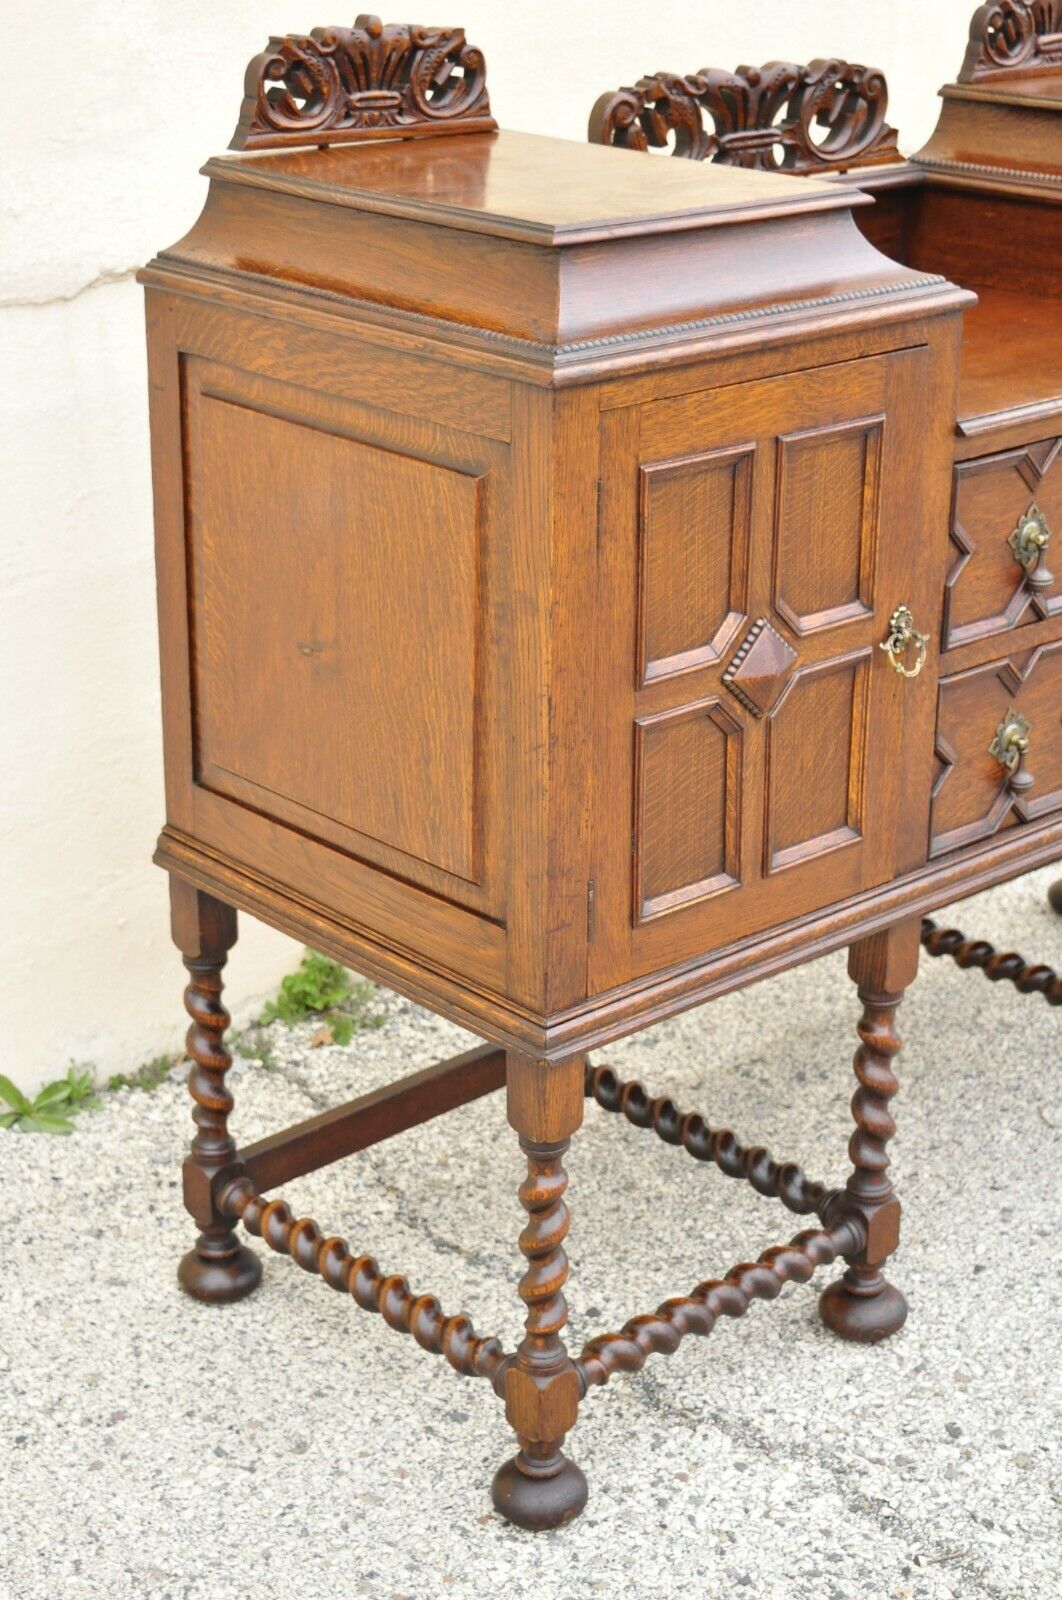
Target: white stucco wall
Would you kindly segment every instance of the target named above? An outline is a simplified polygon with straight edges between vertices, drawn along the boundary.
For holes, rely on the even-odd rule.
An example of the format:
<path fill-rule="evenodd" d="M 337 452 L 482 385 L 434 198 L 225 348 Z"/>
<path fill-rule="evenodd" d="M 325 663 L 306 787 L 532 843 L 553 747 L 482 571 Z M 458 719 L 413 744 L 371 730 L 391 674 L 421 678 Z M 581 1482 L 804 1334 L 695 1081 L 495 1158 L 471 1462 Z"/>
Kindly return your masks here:
<path fill-rule="evenodd" d="M 20 43 L 20 65 L 8 74 L 0 196 L 0 675 L 3 711 L 0 836 L 3 883 L 0 932 L 0 1069 L 30 1087 L 76 1060 L 125 1071 L 181 1038 L 180 968 L 168 936 L 166 882 L 149 857 L 163 815 L 141 293 L 131 277 L 138 264 L 185 233 L 203 201 L 199 164 L 226 145 L 239 107 L 244 66 L 270 34 L 354 19 L 332 0 L 140 0 L 133 6 L 66 0 L 44 13 L 33 0 L 5 0 L 5 34 Z M 884 68 L 893 89 L 892 116 L 907 149 L 918 148 L 936 120 L 935 89 L 958 70 L 974 0 L 744 0 L 503 4 L 481 0 L 416 1 L 415 20 L 458 21 L 487 55 L 493 109 L 503 125 L 581 139 L 596 94 L 648 72 L 836 54 Z M 246 919 L 229 971 L 229 998 L 239 1016 L 298 959 L 292 943 Z"/>

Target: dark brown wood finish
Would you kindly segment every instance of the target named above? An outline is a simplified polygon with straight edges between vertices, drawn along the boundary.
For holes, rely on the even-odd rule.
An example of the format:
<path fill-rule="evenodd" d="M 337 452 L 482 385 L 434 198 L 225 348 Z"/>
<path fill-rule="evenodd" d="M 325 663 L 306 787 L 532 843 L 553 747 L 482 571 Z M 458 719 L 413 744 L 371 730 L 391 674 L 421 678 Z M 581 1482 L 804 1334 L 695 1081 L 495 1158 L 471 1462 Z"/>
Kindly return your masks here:
<path fill-rule="evenodd" d="M 528 1169 L 518 1195 L 529 1219 L 520 1236 L 520 1249 L 528 1264 L 518 1290 L 527 1310 L 524 1337 L 501 1380 L 507 1417 L 520 1448 L 496 1473 L 492 1487 L 493 1504 L 510 1522 L 533 1531 L 557 1527 L 575 1518 L 585 1506 L 588 1490 L 585 1476 L 560 1448 L 576 1419 L 582 1384 L 561 1336 L 569 1314 L 563 1291 L 569 1273 L 564 1243 L 570 1225 L 564 1196 L 569 1182 L 563 1161 L 571 1136 L 583 1119 L 584 1065 L 581 1058 L 550 1064 L 510 1054 L 507 1080 L 508 1118 L 518 1134 Z"/>
<path fill-rule="evenodd" d="M 497 1338 L 477 1336 L 467 1315 L 445 1316 L 435 1296 L 412 1293 L 403 1275 L 382 1273 L 372 1256 L 354 1255 L 344 1238 L 324 1234 L 312 1218 L 296 1218 L 288 1204 L 280 1199 L 267 1201 L 245 1175 L 233 1177 L 220 1191 L 219 1203 L 225 1216 L 242 1222 L 246 1229 L 279 1254 L 287 1254 L 305 1271 L 318 1273 L 333 1290 L 348 1292 L 361 1309 L 380 1313 L 387 1324 L 396 1331 L 411 1334 L 421 1348 L 444 1357 L 454 1370 L 465 1376 L 483 1376 L 494 1382 L 509 1360 Z"/>
<path fill-rule="evenodd" d="M 967 52 L 959 77 L 959 83 L 998 81 L 1002 74 L 1051 71 L 1062 64 L 1062 4 L 1057 0 L 989 0 L 977 9 L 972 18 Z"/>
<path fill-rule="evenodd" d="M 768 171 L 782 170 L 798 174 L 900 162 L 896 131 L 886 123 L 887 89 L 882 72 L 829 57 L 803 65 L 773 61 L 760 68 L 741 66 L 731 73 L 709 67 L 687 77 L 659 73 L 599 99 L 590 116 L 589 137 L 594 142 L 632 149 L 666 148 L 672 138 L 674 154 Z M 703 114 L 711 119 L 712 132 L 704 130 Z"/>
<path fill-rule="evenodd" d="M 247 68 L 244 103 L 230 149 L 258 149 L 315 142 L 320 146 L 375 138 L 416 137 L 494 129 L 486 89 L 484 60 L 481 51 L 467 44 L 462 30 L 383 24 L 375 14 L 358 15 L 353 27 L 315 28 L 309 36 L 289 35 L 270 39 L 268 50 L 252 59 Z"/>
<path fill-rule="evenodd" d="M 314 1171 L 497 1090 L 505 1084 L 505 1052 L 486 1045 L 427 1068 L 241 1148 L 240 1159 L 244 1171 L 259 1192 L 267 1192 L 280 1184 Z"/>
<path fill-rule="evenodd" d="M 899 1087 L 892 1064 L 902 1045 L 895 1026 L 896 1009 L 917 973 L 921 929 L 918 920 L 910 918 L 885 932 L 851 946 L 849 968 L 864 1008 L 858 1030 L 861 1042 L 853 1061 L 858 1087 L 851 1105 L 856 1126 L 848 1148 L 853 1168 L 845 1188 L 829 1215 L 854 1214 L 862 1224 L 863 1242 L 859 1253 L 848 1255 L 848 1269 L 820 1298 L 819 1309 L 824 1323 L 843 1338 L 873 1343 L 899 1330 L 908 1315 L 904 1296 L 884 1278 L 882 1269 L 898 1245 L 900 1206 L 888 1175 L 889 1159 L 886 1146 L 896 1131 L 889 1106 Z"/>
<path fill-rule="evenodd" d="M 886 161 L 895 156 L 895 134 L 884 124 L 888 92 L 881 75 L 832 63 L 799 70 L 778 62 L 760 71 L 707 69 L 686 79 L 661 73 L 599 100 L 591 118 L 590 139 L 636 149 L 662 148 L 679 157 L 808 173 L 843 148 L 851 158 L 832 163 L 875 193 L 876 207 L 856 219 L 877 247 L 916 268 L 938 271 L 977 290 L 980 302 L 966 314 L 959 396 L 951 525 L 952 559 L 944 590 L 938 726 L 929 855 L 935 859 L 994 835 L 1026 817 L 1059 811 L 1055 766 L 1061 758 L 1054 661 L 1062 605 L 1048 547 L 1061 516 L 1053 498 L 1062 412 L 1062 325 L 1059 321 L 1058 208 L 1062 201 L 1062 13 L 1052 0 L 1007 0 L 980 8 L 973 18 L 967 57 L 956 84 L 944 87 L 941 119 L 931 142 L 908 164 L 888 169 L 869 131 L 875 123 L 885 130 Z M 1024 705 L 1035 704 L 1038 746 L 1048 741 L 1044 780 L 1025 761 L 1001 776 L 988 748 L 1012 711 L 1028 720 L 1027 709 L 990 707 L 1001 692 L 1009 700 L 1019 693 Z M 995 660 L 977 645 L 1021 627 L 1025 651 Z M 817 97 L 825 135 L 817 152 L 808 146 L 811 118 L 797 114 Z M 795 88 L 802 75 L 812 87 L 806 102 Z M 714 135 L 703 132 L 702 109 L 713 119 Z"/>
<path fill-rule="evenodd" d="M 979 969 L 992 982 L 1009 981 L 1023 994 L 1041 993 L 1050 1006 L 1062 1005 L 1062 976 L 1046 964 L 1031 964 L 1016 952 L 998 950 L 987 941 L 969 938 L 959 930 L 939 928 L 929 917 L 922 920 L 922 946 L 930 956 L 950 956 L 962 969 Z M 1054 884 L 1049 892 L 1049 898 L 1054 909 L 1059 910 L 1059 884 Z"/>
<path fill-rule="evenodd" d="M 763 1146 L 744 1147 L 731 1130 L 711 1128 L 699 1113 L 681 1113 L 669 1096 L 650 1097 L 640 1083 L 620 1081 L 612 1069 L 606 1066 L 591 1067 L 587 1063 L 585 1091 L 603 1110 L 621 1115 L 635 1127 L 652 1130 L 664 1143 L 684 1148 L 694 1159 L 713 1162 L 724 1175 L 746 1181 L 762 1196 L 779 1199 L 786 1208 L 798 1214 L 814 1213 L 822 1217 L 839 1192 L 809 1179 L 796 1163 L 778 1163 Z"/>
<path fill-rule="evenodd" d="M 168 811 L 156 858 L 172 875 L 175 938 L 188 966 L 196 1133 L 185 1169 L 186 1202 L 201 1231 L 180 1279 L 200 1299 L 232 1299 L 254 1287 L 261 1267 L 231 1231 L 234 1222 L 502 1396 L 518 1449 L 493 1480 L 496 1509 L 521 1527 L 556 1528 L 582 1511 L 587 1481 L 562 1448 L 588 1390 L 842 1257 L 847 1271 L 822 1297 L 822 1317 L 844 1338 L 877 1339 L 899 1328 L 906 1306 L 882 1272 L 897 1243 L 899 1206 L 888 1178 L 896 1007 L 917 966 L 921 914 L 1062 854 L 1061 615 L 1052 546 L 1062 414 L 1054 258 L 1061 191 L 1053 9 L 1015 4 L 979 21 L 978 56 L 946 102 L 935 141 L 909 164 L 898 157 L 881 74 L 834 60 L 643 80 L 598 105 L 595 133 L 620 149 L 491 131 L 482 60 L 460 31 L 378 23 L 283 37 L 251 65 L 235 154 L 208 162 L 208 202 L 192 231 L 145 268 Z M 846 943 L 862 1004 L 849 1181 L 839 1190 L 585 1061 L 585 1050 Z M 512 1354 L 270 1194 L 274 1187 L 495 1090 L 503 1081 L 522 1156 L 524 1338 Z M 472 1029 L 489 1043 L 240 1150 L 230 1131 L 220 972 L 236 931 L 234 907 L 248 911 Z M 565 1345 L 566 1151 L 586 1097 L 820 1224 L 571 1354 Z M 925 947 L 1054 999 L 1055 973 L 936 929 Z M 668 140 L 708 167 L 647 154 Z"/>
<path fill-rule="evenodd" d="M 237 936 L 236 912 L 177 877 L 170 879 L 172 934 L 190 976 L 183 999 L 191 1021 L 186 1037 L 186 1049 L 192 1065 L 188 1080 L 196 1132 L 183 1168 L 185 1205 L 200 1229 L 194 1248 L 182 1258 L 177 1274 L 184 1291 L 202 1302 L 225 1303 L 247 1296 L 260 1282 L 261 1265 L 254 1253 L 240 1245 L 216 1200 L 217 1184 L 233 1171 L 238 1146 L 227 1127 L 234 1101 L 224 1081 L 232 1060 L 223 1039 L 231 1020 L 221 1001 L 223 967 Z"/>

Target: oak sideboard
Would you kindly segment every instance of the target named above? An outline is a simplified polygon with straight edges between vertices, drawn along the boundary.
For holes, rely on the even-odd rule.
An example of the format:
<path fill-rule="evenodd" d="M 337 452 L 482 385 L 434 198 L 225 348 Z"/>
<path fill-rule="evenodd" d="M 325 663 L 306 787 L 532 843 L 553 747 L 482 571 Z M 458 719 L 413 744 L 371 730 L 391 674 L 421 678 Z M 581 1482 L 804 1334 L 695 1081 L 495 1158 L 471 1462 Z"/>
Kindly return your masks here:
<path fill-rule="evenodd" d="M 155 857 L 170 875 L 174 937 L 187 965 L 195 1136 L 184 1169 L 185 1202 L 200 1231 L 179 1280 L 200 1301 L 225 1302 L 253 1291 L 262 1269 L 237 1224 L 500 1395 L 518 1447 L 493 1480 L 495 1507 L 522 1527 L 555 1527 L 583 1509 L 587 1480 L 561 1448 L 589 1391 L 839 1258 L 845 1269 L 820 1297 L 821 1316 L 840 1337 L 873 1341 L 899 1329 L 907 1307 L 883 1271 L 899 1240 L 899 1204 L 888 1177 L 899 1001 L 916 974 L 924 913 L 1062 856 L 1062 586 L 1048 571 L 1050 524 L 1062 514 L 1062 286 L 1050 270 L 1062 200 L 1057 117 L 1041 105 L 1061 69 L 1036 66 L 1034 149 L 1005 175 L 947 171 L 940 141 L 1022 121 L 990 72 L 946 103 L 947 124 L 918 162 L 899 161 L 870 84 L 823 73 L 818 101 L 797 86 L 745 134 L 819 119 L 837 148 L 871 127 L 873 195 L 841 156 L 799 176 L 752 161 L 679 161 L 609 145 L 706 136 L 698 97 L 666 90 L 600 113 L 593 144 L 496 129 L 481 55 L 458 30 L 389 26 L 363 16 L 352 26 L 277 38 L 250 64 L 233 150 L 206 163 L 210 193 L 194 228 L 145 267 L 168 814 Z M 523 1155 L 525 1337 L 512 1351 L 292 1210 L 276 1192 L 285 1182 L 502 1087 Z M 848 1180 L 831 1188 L 587 1059 L 591 1049 L 843 945 L 861 1003 Z M 565 1343 L 566 1150 L 589 1100 L 774 1198 L 811 1223 L 789 1241 L 571 1353 Z M 243 910 L 470 1028 L 483 1046 L 248 1146 L 235 1142 L 220 978 Z M 1058 1003 L 1056 975 L 1017 960 L 1004 975 Z M 959 246 L 976 228 L 978 271 Z"/>

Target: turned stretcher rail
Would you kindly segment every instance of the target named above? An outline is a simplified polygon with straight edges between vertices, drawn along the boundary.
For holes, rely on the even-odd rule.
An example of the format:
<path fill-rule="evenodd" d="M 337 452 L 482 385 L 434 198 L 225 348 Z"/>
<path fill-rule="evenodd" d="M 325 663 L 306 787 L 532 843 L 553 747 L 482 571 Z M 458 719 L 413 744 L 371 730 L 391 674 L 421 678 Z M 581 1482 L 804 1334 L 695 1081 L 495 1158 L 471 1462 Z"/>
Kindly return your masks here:
<path fill-rule="evenodd" d="M 424 1350 L 442 1355 L 457 1372 L 467 1376 L 482 1376 L 493 1382 L 509 1358 L 496 1338 L 478 1336 L 465 1312 L 446 1317 L 434 1295 L 412 1293 L 404 1276 L 382 1273 L 371 1255 L 353 1255 L 347 1241 L 338 1236 L 325 1236 L 313 1218 L 296 1218 L 284 1200 L 266 1200 L 245 1175 L 232 1180 L 221 1196 L 221 1209 L 228 1218 L 241 1220 L 245 1228 L 279 1254 L 287 1254 L 307 1272 L 317 1272 L 331 1288 L 348 1293 L 363 1310 L 379 1313 L 391 1328 L 411 1335 Z"/>
<path fill-rule="evenodd" d="M 1010 981 L 1023 994 L 1040 993 L 1051 1007 L 1062 1005 L 1062 976 L 1046 964 L 1030 964 L 1018 953 L 1011 951 L 999 951 L 988 941 L 967 938 L 960 930 L 940 928 L 932 919 L 924 918 L 922 922 L 921 943 L 927 953 L 933 957 L 949 956 L 963 969 L 978 968 L 991 982 Z"/>
<path fill-rule="evenodd" d="M 686 1296 L 666 1300 L 653 1313 L 630 1319 L 620 1332 L 598 1335 L 586 1344 L 576 1365 L 587 1387 L 605 1384 L 615 1372 L 639 1372 L 651 1354 L 672 1354 L 686 1335 L 709 1335 L 720 1316 L 741 1317 L 755 1299 L 774 1300 L 788 1281 L 807 1282 L 818 1266 L 860 1253 L 865 1235 L 859 1219 L 849 1215 L 827 1229 L 802 1231 L 789 1244 L 767 1248 L 755 1263 L 741 1263 L 732 1267 L 722 1279 L 708 1279 Z"/>
<path fill-rule="evenodd" d="M 711 1129 L 700 1114 L 680 1111 L 669 1097 L 651 1097 L 637 1081 L 621 1081 L 609 1066 L 590 1067 L 587 1063 L 585 1093 L 606 1111 L 624 1116 L 632 1125 L 653 1131 L 664 1143 L 682 1146 L 696 1161 L 713 1162 L 726 1176 L 747 1181 L 762 1196 L 778 1199 L 795 1214 L 823 1214 L 837 1191 L 809 1179 L 796 1163 L 778 1163 L 764 1147 L 743 1147 L 732 1131 Z"/>

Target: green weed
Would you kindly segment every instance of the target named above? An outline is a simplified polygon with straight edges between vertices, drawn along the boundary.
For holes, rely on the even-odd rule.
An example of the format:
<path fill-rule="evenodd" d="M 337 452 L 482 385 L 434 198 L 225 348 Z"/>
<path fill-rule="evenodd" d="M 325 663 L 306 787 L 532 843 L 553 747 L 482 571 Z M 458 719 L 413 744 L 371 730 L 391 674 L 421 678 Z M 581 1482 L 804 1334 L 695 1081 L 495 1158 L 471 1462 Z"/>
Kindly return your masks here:
<path fill-rule="evenodd" d="M 171 1073 L 181 1057 L 173 1054 L 162 1054 L 147 1062 L 130 1074 L 117 1073 L 112 1075 L 107 1079 L 105 1087 L 109 1092 L 124 1088 L 136 1088 L 146 1092 L 151 1092 L 170 1080 Z"/>
<path fill-rule="evenodd" d="M 72 1064 L 64 1077 L 48 1084 L 31 1100 L 6 1076 L 0 1074 L 0 1099 L 12 1109 L 0 1115 L 0 1128 L 18 1128 L 22 1131 L 67 1135 L 75 1131 L 70 1118 L 80 1110 L 100 1105 L 91 1068 L 79 1068 Z"/>
<path fill-rule="evenodd" d="M 376 986 L 364 980 L 354 980 L 349 972 L 338 963 L 307 947 L 298 970 L 283 979 L 276 999 L 266 1005 L 259 1020 L 261 1027 L 278 1020 L 290 1025 L 318 1017 L 326 1024 L 333 1042 L 342 1046 L 348 1045 L 356 1031 L 382 1027 L 383 1017 L 371 1011 Z"/>

